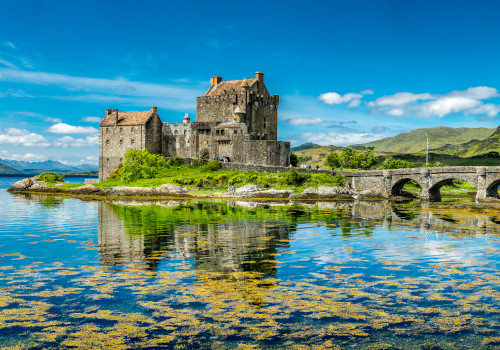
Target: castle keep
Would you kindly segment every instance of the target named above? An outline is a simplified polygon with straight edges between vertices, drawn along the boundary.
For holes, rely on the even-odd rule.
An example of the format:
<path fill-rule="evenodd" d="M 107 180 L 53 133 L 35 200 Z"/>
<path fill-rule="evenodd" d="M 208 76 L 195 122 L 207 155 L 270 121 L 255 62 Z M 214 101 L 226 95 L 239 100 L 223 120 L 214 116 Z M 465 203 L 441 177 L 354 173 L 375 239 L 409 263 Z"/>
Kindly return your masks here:
<path fill-rule="evenodd" d="M 155 106 L 148 111 L 130 112 L 120 112 L 116 109 L 106 109 L 106 114 L 99 126 L 99 180 L 105 180 L 124 160 L 124 155 L 130 148 L 146 149 L 152 153 L 160 154 L 166 157 L 197 158 L 208 150 L 209 158 L 228 157 L 232 162 L 250 165 L 288 166 L 290 161 L 290 142 L 277 141 L 277 111 L 279 103 L 279 95 L 270 95 L 264 83 L 263 73 L 255 72 L 255 78 L 223 81 L 221 77 L 212 77 L 210 87 L 204 96 L 197 97 L 196 122 L 192 122 L 187 113 L 181 123 L 162 123 Z"/>

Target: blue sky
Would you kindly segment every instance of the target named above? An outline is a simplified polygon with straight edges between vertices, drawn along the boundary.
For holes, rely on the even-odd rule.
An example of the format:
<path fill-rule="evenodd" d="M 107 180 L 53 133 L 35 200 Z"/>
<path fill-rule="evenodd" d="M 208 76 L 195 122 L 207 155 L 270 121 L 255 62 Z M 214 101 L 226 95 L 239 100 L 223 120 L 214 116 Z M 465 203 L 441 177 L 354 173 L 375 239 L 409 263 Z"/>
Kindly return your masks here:
<path fill-rule="evenodd" d="M 500 102 L 498 91 L 500 87 L 499 2 L 493 1 L 260 1 L 175 2 L 146 0 L 140 1 L 14 1 L 0 0 L 0 158 L 32 161 L 52 159 L 70 164 L 97 163 L 97 127 L 106 107 L 122 110 L 145 110 L 157 105 L 163 122 L 180 122 L 185 112 L 195 115 L 195 97 L 203 94 L 209 86 L 210 76 L 221 76 L 225 79 L 251 78 L 256 70 L 264 72 L 266 84 L 271 93 L 280 95 L 278 138 L 292 141 L 293 146 L 306 142 L 341 145 L 365 142 L 417 128 L 443 125 L 457 127 L 497 127 Z"/>

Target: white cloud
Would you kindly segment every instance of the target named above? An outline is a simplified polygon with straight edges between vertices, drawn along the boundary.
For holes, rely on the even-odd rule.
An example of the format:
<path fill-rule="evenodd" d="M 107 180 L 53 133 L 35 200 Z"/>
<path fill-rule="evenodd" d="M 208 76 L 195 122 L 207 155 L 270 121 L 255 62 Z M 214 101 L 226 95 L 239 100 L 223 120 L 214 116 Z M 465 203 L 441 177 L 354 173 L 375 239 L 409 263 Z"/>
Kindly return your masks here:
<path fill-rule="evenodd" d="M 365 143 L 385 137 L 385 135 L 377 135 L 369 133 L 353 133 L 341 134 L 333 132 L 324 133 L 308 132 L 297 135 L 304 142 L 313 142 L 322 145 L 330 145 L 343 146 L 361 143 Z"/>
<path fill-rule="evenodd" d="M 427 93 L 419 94 L 415 94 L 408 92 L 399 92 L 392 95 L 380 97 L 374 101 L 368 103 L 369 106 L 402 106 L 407 104 L 411 102 L 415 102 L 421 100 L 426 100 L 433 99 L 432 95 Z"/>
<path fill-rule="evenodd" d="M 127 80 L 123 78 L 109 79 L 81 77 L 47 72 L 35 72 L 11 68 L 0 68 L 0 81 L 50 86 L 65 90 L 69 95 L 51 93 L 48 97 L 67 100 L 96 102 L 96 101 L 108 103 L 115 102 L 147 106 L 154 105 L 159 107 L 182 111 L 195 108 L 196 97 L 202 95 L 206 88 L 205 86 L 188 87 L 184 86 L 140 82 Z"/>
<path fill-rule="evenodd" d="M 98 145 L 98 141 L 99 139 L 97 135 L 93 136 L 88 136 L 84 138 L 75 138 L 71 136 L 64 136 L 56 140 L 53 144 L 54 146 L 67 148 L 68 147 L 81 147 L 96 146 Z"/>
<path fill-rule="evenodd" d="M 53 125 L 48 128 L 48 131 L 52 133 L 63 134 L 79 134 L 83 135 L 88 134 L 94 134 L 98 133 L 98 129 L 95 128 L 90 126 L 86 127 L 80 126 L 75 126 L 64 123 L 58 123 Z"/>
<path fill-rule="evenodd" d="M 17 69 L 17 66 L 10 62 L 0 57 L 0 64 L 10 68 L 14 68 Z"/>
<path fill-rule="evenodd" d="M 45 119 L 44 117 L 44 121 L 52 123 L 59 123 L 63 121 L 59 118 L 46 117 Z"/>
<path fill-rule="evenodd" d="M 47 160 L 47 156 L 43 155 L 31 153 L 21 154 L 12 154 L 9 152 L 4 150 L 0 152 L 0 158 L 10 160 L 25 161 L 30 162 L 39 161 L 43 161 Z"/>
<path fill-rule="evenodd" d="M 0 135 L 0 144 L 9 144 L 22 146 L 29 147 L 47 147 L 51 144 L 41 135 L 34 133 L 32 133 L 25 129 L 11 128 L 6 128 Z"/>
<path fill-rule="evenodd" d="M 92 116 L 88 116 L 83 118 L 82 117 L 82 121 L 86 122 L 95 123 L 99 123 L 102 119 L 103 118 Z"/>
<path fill-rule="evenodd" d="M 347 108 L 353 108 L 361 106 L 361 98 L 365 95 L 369 94 L 373 94 L 373 90 L 364 90 L 359 93 L 347 93 L 343 95 L 339 94 L 335 92 L 330 92 L 322 94 L 318 97 L 320 100 L 327 104 L 333 105 L 345 103 L 348 103 Z"/>
<path fill-rule="evenodd" d="M 315 124 L 322 123 L 325 121 L 320 118 L 291 118 L 284 121 L 288 124 L 295 125 L 302 125 Z"/>
<path fill-rule="evenodd" d="M 5 41 L 5 45 L 6 45 L 13 49 L 16 49 L 16 46 L 11 42 L 7 41 L 6 43 Z"/>
<path fill-rule="evenodd" d="M 0 97 L 28 97 L 32 98 L 33 96 L 26 93 L 24 90 L 20 89 L 11 89 L 13 88 L 9 89 L 5 92 L 0 92 Z M 1 81 L 1 77 L 0 75 L 0 79 Z"/>
<path fill-rule="evenodd" d="M 492 103 L 486 103 L 482 101 L 494 98 L 499 96 L 497 89 L 480 85 L 479 87 L 472 87 L 462 91 L 457 90 L 444 94 L 434 94 L 426 93 L 416 94 L 408 92 L 399 92 L 395 94 L 381 97 L 367 104 L 372 108 L 372 112 L 397 117 L 414 116 L 423 118 L 436 117 L 440 118 L 450 114 L 461 113 L 468 115 L 473 115 L 484 114 L 491 118 L 496 117 L 500 111 L 500 107 Z"/>

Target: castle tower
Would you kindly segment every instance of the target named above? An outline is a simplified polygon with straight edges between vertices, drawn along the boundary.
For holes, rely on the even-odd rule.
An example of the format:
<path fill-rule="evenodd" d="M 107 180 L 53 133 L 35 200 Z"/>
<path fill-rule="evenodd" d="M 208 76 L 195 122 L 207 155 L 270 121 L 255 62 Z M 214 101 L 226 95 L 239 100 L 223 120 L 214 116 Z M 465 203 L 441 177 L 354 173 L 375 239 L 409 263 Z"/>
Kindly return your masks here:
<path fill-rule="evenodd" d="M 245 112 L 239 105 L 234 109 L 233 114 L 233 119 L 235 123 L 244 123 L 245 121 Z"/>
<path fill-rule="evenodd" d="M 183 123 L 186 124 L 190 123 L 191 121 L 188 113 L 185 113 L 185 116 L 183 118 Z"/>

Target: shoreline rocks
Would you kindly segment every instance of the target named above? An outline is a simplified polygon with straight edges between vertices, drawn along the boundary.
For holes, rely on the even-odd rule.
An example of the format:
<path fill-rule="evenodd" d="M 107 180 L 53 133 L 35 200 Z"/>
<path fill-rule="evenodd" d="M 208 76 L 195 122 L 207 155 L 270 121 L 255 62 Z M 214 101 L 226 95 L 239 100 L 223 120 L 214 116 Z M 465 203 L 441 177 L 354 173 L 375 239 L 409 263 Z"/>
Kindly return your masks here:
<path fill-rule="evenodd" d="M 238 188 L 230 187 L 225 193 L 211 194 L 210 193 L 197 195 L 189 193 L 189 189 L 172 184 L 163 184 L 157 187 L 132 187 L 122 186 L 99 188 L 92 184 L 84 184 L 78 188 L 64 189 L 57 187 L 62 184 L 57 184 L 50 186 L 46 183 L 39 180 L 37 176 L 21 180 L 17 182 L 8 189 L 9 192 L 40 192 L 72 195 L 95 196 L 127 196 L 140 197 L 144 196 L 163 197 L 204 198 L 202 197 L 221 198 L 226 198 L 285 199 L 313 200 L 322 199 L 362 199 L 364 198 L 379 199 L 384 197 L 379 194 L 371 191 L 366 191 L 358 192 L 348 188 L 320 186 L 317 189 L 312 187 L 307 188 L 300 194 L 288 189 L 279 190 L 273 188 L 269 189 L 265 189 L 261 186 L 250 184 L 245 185 Z"/>

